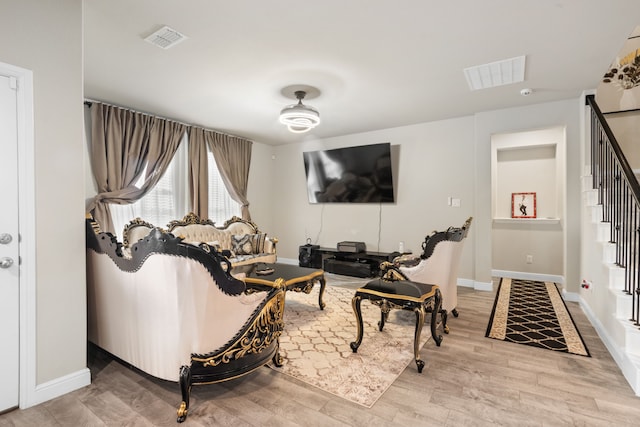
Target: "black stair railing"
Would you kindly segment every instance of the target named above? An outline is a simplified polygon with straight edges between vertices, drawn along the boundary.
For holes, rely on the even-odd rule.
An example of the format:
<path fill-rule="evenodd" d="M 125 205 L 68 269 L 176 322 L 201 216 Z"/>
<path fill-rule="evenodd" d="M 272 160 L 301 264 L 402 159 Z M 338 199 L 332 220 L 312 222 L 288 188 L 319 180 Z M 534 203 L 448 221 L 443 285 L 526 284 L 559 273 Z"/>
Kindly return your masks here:
<path fill-rule="evenodd" d="M 640 185 L 638 181 L 596 102 L 593 95 L 587 97 L 587 103 L 591 111 L 591 170 L 593 181 L 593 188 L 598 190 L 598 201 L 602 206 L 602 221 L 609 224 L 611 233 L 611 243 L 615 244 L 615 263 L 625 269 L 625 281 L 624 292 L 633 296 L 630 309 L 631 313 L 630 319 L 636 326 L 640 326 L 639 320 L 640 316 L 640 252 L 639 248 L 640 238 Z"/>

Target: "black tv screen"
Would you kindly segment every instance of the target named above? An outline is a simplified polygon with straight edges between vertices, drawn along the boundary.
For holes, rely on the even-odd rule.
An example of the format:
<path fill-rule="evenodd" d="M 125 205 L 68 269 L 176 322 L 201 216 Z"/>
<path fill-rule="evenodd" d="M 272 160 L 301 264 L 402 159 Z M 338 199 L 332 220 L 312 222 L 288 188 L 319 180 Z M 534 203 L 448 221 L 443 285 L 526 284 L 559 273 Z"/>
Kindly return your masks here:
<path fill-rule="evenodd" d="M 380 143 L 376 144 L 307 152 L 303 152 L 309 203 L 395 203 L 390 143 Z"/>

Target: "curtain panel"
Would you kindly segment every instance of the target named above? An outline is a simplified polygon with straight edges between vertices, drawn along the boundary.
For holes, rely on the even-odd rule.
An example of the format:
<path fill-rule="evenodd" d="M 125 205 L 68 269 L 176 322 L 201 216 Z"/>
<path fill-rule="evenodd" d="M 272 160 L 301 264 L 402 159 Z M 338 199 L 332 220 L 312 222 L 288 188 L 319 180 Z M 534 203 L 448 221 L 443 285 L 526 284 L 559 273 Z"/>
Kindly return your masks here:
<path fill-rule="evenodd" d="M 218 169 L 231 198 L 241 205 L 241 210 L 242 218 L 246 220 L 251 220 L 249 209 L 249 202 L 247 198 L 247 193 L 252 147 L 252 141 L 208 130 L 201 130 L 206 142 L 214 157 Z"/>
<path fill-rule="evenodd" d="M 117 107 L 95 102 L 91 108 L 92 132 L 91 164 L 98 189 L 98 193 L 90 203 L 88 209 L 104 231 L 115 232 L 108 204 L 129 204 L 138 200 L 152 188 L 162 176 L 175 153 L 188 126 L 183 124 Z M 137 185 L 143 177 L 141 187 Z"/>
<path fill-rule="evenodd" d="M 201 128 L 191 127 L 189 130 L 189 187 L 190 199 L 192 202 L 192 211 L 201 218 L 205 219 L 209 219 L 208 204 L 208 166 L 207 145 L 204 134 L 205 130 Z"/>

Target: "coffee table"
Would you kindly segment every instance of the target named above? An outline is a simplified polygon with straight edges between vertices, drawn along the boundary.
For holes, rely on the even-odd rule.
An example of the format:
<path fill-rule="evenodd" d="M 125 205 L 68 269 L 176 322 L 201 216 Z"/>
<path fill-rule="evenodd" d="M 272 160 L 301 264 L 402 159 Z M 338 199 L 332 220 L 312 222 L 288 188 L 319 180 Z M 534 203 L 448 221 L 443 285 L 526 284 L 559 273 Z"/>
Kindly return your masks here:
<path fill-rule="evenodd" d="M 326 283 L 323 269 L 317 269 L 304 267 L 300 267 L 296 265 L 276 263 L 274 264 L 262 263 L 258 263 L 247 266 L 241 266 L 234 268 L 234 272 L 246 273 L 245 282 L 256 285 L 271 285 L 278 278 L 283 278 L 285 281 L 285 287 L 287 291 L 303 292 L 309 294 L 316 283 L 320 283 L 318 302 L 320 309 L 323 310 L 325 306 L 323 299 Z M 264 275 L 265 270 L 274 270 Z"/>

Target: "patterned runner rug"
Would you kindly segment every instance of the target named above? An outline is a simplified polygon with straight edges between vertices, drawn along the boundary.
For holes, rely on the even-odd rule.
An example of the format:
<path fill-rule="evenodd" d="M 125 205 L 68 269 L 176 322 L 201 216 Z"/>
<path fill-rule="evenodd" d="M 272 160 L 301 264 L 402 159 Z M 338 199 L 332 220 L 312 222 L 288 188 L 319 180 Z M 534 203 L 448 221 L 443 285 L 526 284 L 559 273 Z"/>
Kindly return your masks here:
<path fill-rule="evenodd" d="M 516 279 L 502 278 L 487 329 L 486 336 L 490 338 L 524 344 L 551 350 L 565 352 L 585 356 L 590 356 L 588 351 L 559 292 L 555 283 Z"/>
<path fill-rule="evenodd" d="M 325 310 L 320 310 L 317 303 L 318 285 L 310 294 L 287 292 L 284 317 L 285 327 L 280 340 L 280 350 L 285 362 L 281 369 L 269 364 L 272 369 L 296 378 L 342 398 L 370 408 L 410 363 L 414 363 L 413 352 L 413 340 L 415 325 L 415 313 L 401 310 L 392 310 L 382 332 L 378 331 L 377 323 L 380 318 L 380 308 L 364 300 L 361 305 L 364 327 L 363 341 L 356 354 L 351 351 L 350 343 L 356 339 L 357 327 L 351 304 L 355 289 L 327 285 L 324 296 Z M 429 323 L 422 329 L 421 346 L 430 339 Z M 434 344 L 421 351 L 421 358 L 425 361 Z"/>

